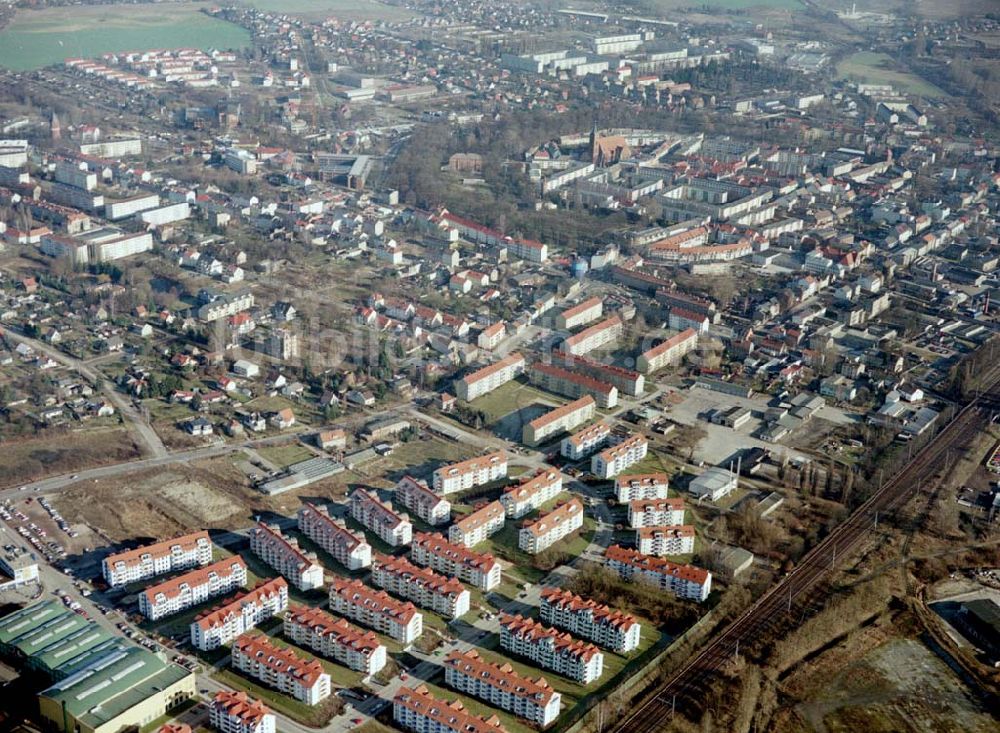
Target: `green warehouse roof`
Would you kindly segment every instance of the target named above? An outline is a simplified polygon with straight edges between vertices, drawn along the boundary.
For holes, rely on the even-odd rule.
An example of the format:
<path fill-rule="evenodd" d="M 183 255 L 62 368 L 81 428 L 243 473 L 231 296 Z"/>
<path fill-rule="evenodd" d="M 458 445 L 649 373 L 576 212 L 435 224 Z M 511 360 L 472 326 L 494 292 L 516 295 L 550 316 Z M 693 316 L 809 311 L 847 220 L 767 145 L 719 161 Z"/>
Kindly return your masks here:
<path fill-rule="evenodd" d="M 63 636 L 36 652 L 32 659 L 32 663 L 37 667 L 51 672 L 55 676 L 66 676 L 57 674 L 57 670 L 68 662 L 85 653 L 90 649 L 112 638 L 110 634 L 95 624 L 88 623 L 70 634 Z"/>
<path fill-rule="evenodd" d="M 13 640 L 11 645 L 16 648 L 26 657 L 35 662 L 35 657 L 57 644 L 62 640 L 91 625 L 91 622 L 80 615 L 68 610 L 65 614 L 53 617 L 28 633 Z"/>
<path fill-rule="evenodd" d="M 137 647 L 130 647 L 106 655 L 78 672 L 58 682 L 39 695 L 64 707 L 67 714 L 89 727 L 96 728 L 113 719 L 144 700 L 193 674 L 177 665 L 166 663 L 153 653 Z"/>
<path fill-rule="evenodd" d="M 65 614 L 68 610 L 56 601 L 45 601 L 23 608 L 0 619 L 0 647 L 10 647 L 12 641 L 30 632 L 39 626 L 55 617 Z"/>
<path fill-rule="evenodd" d="M 109 637 L 100 643 L 70 658 L 63 660 L 62 664 L 51 670 L 52 677 L 57 680 L 63 679 L 77 672 L 94 663 L 99 659 L 111 653 L 127 649 L 128 645 L 122 640 L 113 637 Z"/>

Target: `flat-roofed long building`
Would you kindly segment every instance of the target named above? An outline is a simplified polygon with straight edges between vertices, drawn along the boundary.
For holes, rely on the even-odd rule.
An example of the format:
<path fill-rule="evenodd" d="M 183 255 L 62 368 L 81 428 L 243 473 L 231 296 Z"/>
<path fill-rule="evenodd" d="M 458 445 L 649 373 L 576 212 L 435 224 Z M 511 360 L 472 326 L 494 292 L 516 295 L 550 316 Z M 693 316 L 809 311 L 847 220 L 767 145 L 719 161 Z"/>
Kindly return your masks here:
<path fill-rule="evenodd" d="M 416 605 L 431 610 L 450 619 L 456 619 L 469 612 L 471 599 L 470 593 L 456 577 L 449 578 L 439 574 L 429 568 L 417 566 L 404 557 L 392 557 L 377 554 L 373 563 L 372 580 L 375 584 L 400 597 L 413 601 Z"/>
<path fill-rule="evenodd" d="M 618 389 L 614 386 L 598 379 L 557 366 L 539 362 L 534 364 L 529 371 L 529 379 L 531 383 L 547 391 L 574 398 L 578 398 L 587 395 L 591 396 L 599 407 L 606 409 L 615 407 L 618 403 Z"/>
<path fill-rule="evenodd" d="M 665 526 L 646 526 L 637 528 L 635 538 L 637 550 L 645 555 L 659 556 L 685 555 L 694 553 L 695 529 L 692 525 L 667 525 Z"/>
<path fill-rule="evenodd" d="M 297 539 L 285 537 L 276 525 L 269 525 L 259 521 L 256 526 L 250 530 L 250 548 L 256 555 L 290 581 L 293 586 L 302 591 L 312 590 L 324 586 L 324 572 L 315 553 L 307 553 L 300 548 Z"/>
<path fill-rule="evenodd" d="M 541 594 L 540 619 L 545 622 L 620 654 L 627 654 L 640 646 L 641 626 L 634 616 L 611 608 L 590 599 L 585 599 L 567 590 L 547 586 Z"/>
<path fill-rule="evenodd" d="M 517 483 L 505 489 L 499 500 L 505 509 L 507 517 L 517 519 L 539 508 L 556 497 L 562 490 L 562 475 L 558 470 L 541 468 L 530 476 L 520 478 Z"/>
<path fill-rule="evenodd" d="M 261 632 L 250 632 L 240 636 L 233 644 L 231 655 L 232 667 L 258 680 L 268 687 L 276 689 L 307 705 L 314 706 L 331 695 L 331 678 L 317 659 L 304 659 L 289 648 L 278 646 Z"/>
<path fill-rule="evenodd" d="M 601 317 L 603 313 L 603 302 L 601 298 L 594 296 L 576 305 L 564 310 L 556 316 L 556 329 L 566 330 L 585 325 Z"/>
<path fill-rule="evenodd" d="M 458 520 L 449 527 L 449 541 L 471 548 L 484 541 L 490 536 L 501 530 L 504 526 L 506 513 L 503 504 L 497 500 L 484 505 L 470 514 Z"/>
<path fill-rule="evenodd" d="M 167 573 L 209 564 L 212 560 L 212 544 L 207 531 L 199 531 L 172 539 L 159 542 L 143 547 L 110 555 L 102 561 L 102 573 L 109 586 L 116 587 L 144 580 Z"/>
<path fill-rule="evenodd" d="M 698 334 L 694 329 L 689 328 L 671 337 L 642 353 L 637 360 L 637 368 L 639 372 L 646 374 L 652 373 L 667 366 L 678 364 L 684 356 L 695 349 L 698 343 Z"/>
<path fill-rule="evenodd" d="M 664 499 L 668 498 L 669 478 L 666 473 L 654 473 L 652 474 L 619 474 L 615 479 L 615 493 L 618 503 L 623 505 L 632 501 L 654 499 Z"/>
<path fill-rule="evenodd" d="M 499 664 L 485 661 L 474 648 L 464 652 L 453 650 L 444 658 L 445 682 L 449 687 L 487 702 L 492 707 L 501 709 L 544 728 L 558 718 L 562 698 L 543 677 L 533 680 L 514 671 L 509 663 Z"/>
<path fill-rule="evenodd" d="M 151 620 L 157 620 L 200 604 L 216 596 L 231 592 L 245 585 L 247 581 L 247 567 L 240 556 L 232 556 L 147 588 L 139 596 L 139 608 L 141 613 Z"/>
<path fill-rule="evenodd" d="M 711 572 L 691 565 L 678 564 L 662 558 L 649 556 L 637 551 L 614 545 L 608 548 L 605 556 L 608 567 L 616 572 L 625 580 L 638 580 L 670 592 L 681 598 L 704 603 L 711 591 Z"/>
<path fill-rule="evenodd" d="M 201 614 L 191 622 L 190 631 L 192 645 L 203 651 L 210 651 L 231 642 L 235 638 L 285 610 L 288 605 L 288 582 L 284 579 L 279 577 L 260 583 L 248 592 L 240 593 L 211 610 Z"/>
<path fill-rule="evenodd" d="M 508 468 L 508 461 L 506 453 L 502 450 L 489 453 L 440 467 L 434 471 L 432 485 L 435 492 L 445 495 L 451 493 L 472 488 L 506 477 Z"/>
<path fill-rule="evenodd" d="M 353 670 L 369 675 L 375 674 L 385 666 L 387 658 L 385 646 L 379 642 L 375 632 L 361 630 L 342 618 L 337 618 L 318 608 L 292 605 L 284 617 L 283 627 L 284 635 L 298 645 L 309 649 L 325 658 L 332 659 Z"/>
<path fill-rule="evenodd" d="M 570 431 L 593 417 L 596 409 L 596 404 L 593 396 L 587 395 L 554 409 L 528 423 L 522 430 L 522 442 L 528 445 L 536 445 L 553 436 Z"/>
<path fill-rule="evenodd" d="M 640 434 L 633 434 L 622 441 L 594 455 L 591 460 L 591 473 L 602 479 L 609 479 L 617 475 L 644 458 L 648 450 L 648 440 Z"/>
<path fill-rule="evenodd" d="M 512 653 L 529 659 L 538 666 L 547 669 L 584 685 L 599 679 L 603 672 L 603 654 L 595 645 L 573 638 L 570 634 L 547 627 L 535 620 L 518 615 L 502 614 L 500 619 L 501 639 L 501 648 Z"/>
<path fill-rule="evenodd" d="M 395 511 L 391 504 L 382 503 L 373 493 L 357 487 L 351 495 L 350 500 L 351 517 L 372 531 L 387 544 L 394 547 L 402 546 L 410 543 L 412 536 L 412 525 L 407 514 Z"/>
<path fill-rule="evenodd" d="M 411 558 L 415 563 L 429 567 L 441 573 L 452 576 L 485 592 L 500 585 L 502 570 L 494 555 L 474 552 L 463 545 L 448 541 L 442 534 L 416 533 L 411 548 Z"/>
<path fill-rule="evenodd" d="M 564 438 L 560 444 L 560 452 L 562 456 L 575 461 L 583 458 L 606 445 L 611 435 L 611 427 L 606 423 L 599 421 L 587 426 L 575 433 Z"/>
<path fill-rule="evenodd" d="M 275 717 L 261 701 L 251 698 L 243 691 L 222 690 L 216 693 L 209 707 L 209 720 L 212 727 L 221 733 L 275 733 Z"/>
<path fill-rule="evenodd" d="M 455 393 L 460 399 L 471 401 L 495 389 L 512 380 L 525 370 L 525 361 L 523 356 L 517 353 L 512 353 L 498 361 L 475 371 L 454 382 Z"/>
<path fill-rule="evenodd" d="M 363 534 L 349 530 L 344 523 L 331 517 L 326 507 L 308 502 L 304 502 L 298 513 L 297 519 L 299 530 L 332 556 L 335 560 L 351 571 L 358 570 L 370 566 L 372 551 Z"/>
<path fill-rule="evenodd" d="M 446 524 L 451 518 L 451 503 L 430 489 L 426 481 L 416 479 L 407 475 L 398 482 L 395 489 L 395 495 L 396 501 L 406 507 L 423 521 L 430 525 L 435 526 Z"/>
<path fill-rule="evenodd" d="M 423 684 L 416 687 L 401 687 L 396 693 L 393 699 L 393 721 L 402 728 L 417 733 L 507 733 L 496 714 L 487 719 L 471 714 L 458 699 L 450 702 L 434 696 Z"/>
<path fill-rule="evenodd" d="M 535 519 L 523 522 L 518 535 L 518 544 L 520 549 L 530 554 L 537 554 L 547 549 L 560 540 L 582 528 L 584 515 L 583 505 L 578 498 L 574 497 Z"/>
<path fill-rule="evenodd" d="M 685 515 L 685 504 L 683 498 L 661 498 L 639 499 L 628 502 L 628 513 L 629 527 L 634 528 L 683 524 Z"/>
<path fill-rule="evenodd" d="M 574 355 L 582 355 L 612 343 L 624 334 L 624 324 L 620 316 L 616 314 L 598 323 L 589 327 L 578 333 L 568 337 L 560 344 L 560 350 L 566 353 Z"/>
<path fill-rule="evenodd" d="M 372 589 L 360 581 L 338 578 L 330 583 L 329 604 L 331 610 L 387 635 L 401 643 L 408 644 L 414 641 L 422 632 L 423 617 L 412 603 L 398 601 L 385 592 Z"/>

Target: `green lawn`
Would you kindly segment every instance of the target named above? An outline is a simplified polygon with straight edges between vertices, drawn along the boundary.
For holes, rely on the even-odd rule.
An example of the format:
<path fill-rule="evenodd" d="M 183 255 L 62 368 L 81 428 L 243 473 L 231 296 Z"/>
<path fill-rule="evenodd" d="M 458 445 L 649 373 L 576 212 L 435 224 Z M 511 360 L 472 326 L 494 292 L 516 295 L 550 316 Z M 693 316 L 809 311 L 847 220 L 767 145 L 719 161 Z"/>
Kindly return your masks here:
<path fill-rule="evenodd" d="M 412 13 L 404 8 L 386 4 L 372 0 L 248 0 L 247 4 L 262 10 L 301 15 L 308 18 L 319 19 L 329 16 L 345 20 L 400 21 L 412 17 Z"/>
<path fill-rule="evenodd" d="M 509 414 L 523 408 L 539 403 L 555 407 L 566 402 L 564 398 L 541 391 L 521 380 L 513 380 L 474 400 L 470 404 L 473 408 L 487 413 L 492 423 Z"/>
<path fill-rule="evenodd" d="M 280 635 L 282 627 L 278 625 L 269 636 L 271 641 L 278 647 L 290 649 L 300 657 L 308 661 L 314 659 L 318 660 L 330 676 L 332 685 L 345 688 L 355 687 L 360 685 L 364 675 L 338 663 L 320 656 L 308 650 L 298 646 Z"/>
<path fill-rule="evenodd" d="M 222 683 L 262 700 L 276 711 L 310 727 L 324 727 L 336 714 L 341 704 L 338 696 L 332 695 L 317 706 L 310 706 L 278 691 L 258 684 L 230 669 L 214 672 L 213 677 Z"/>
<path fill-rule="evenodd" d="M 538 517 L 538 512 L 534 511 L 522 519 L 506 522 L 503 529 L 492 536 L 488 540 L 477 547 L 477 551 L 488 551 L 512 564 L 507 569 L 508 575 L 529 583 L 537 583 L 551 571 L 534 568 L 535 557 L 518 549 L 518 535 L 521 523 L 526 519 Z M 556 552 L 565 552 L 575 557 L 580 555 L 587 547 L 596 528 L 596 521 L 590 517 L 585 517 L 582 530 L 554 544 L 549 550 Z"/>
<path fill-rule="evenodd" d="M 140 733 L 150 733 L 157 730 L 166 723 L 178 717 L 188 710 L 200 703 L 197 698 L 189 698 L 181 703 L 164 715 L 145 725 L 140 728 Z"/>
<path fill-rule="evenodd" d="M 849 55 L 837 65 L 837 72 L 840 77 L 855 82 L 874 84 L 892 84 L 899 92 L 930 97 L 940 97 L 947 96 L 940 89 L 915 74 L 900 69 L 895 61 L 887 54 L 864 51 Z"/>
<path fill-rule="evenodd" d="M 268 461 L 282 468 L 314 457 L 314 454 L 306 447 L 298 443 L 290 443 L 290 444 L 275 446 L 267 446 L 257 449 L 257 452 Z"/>

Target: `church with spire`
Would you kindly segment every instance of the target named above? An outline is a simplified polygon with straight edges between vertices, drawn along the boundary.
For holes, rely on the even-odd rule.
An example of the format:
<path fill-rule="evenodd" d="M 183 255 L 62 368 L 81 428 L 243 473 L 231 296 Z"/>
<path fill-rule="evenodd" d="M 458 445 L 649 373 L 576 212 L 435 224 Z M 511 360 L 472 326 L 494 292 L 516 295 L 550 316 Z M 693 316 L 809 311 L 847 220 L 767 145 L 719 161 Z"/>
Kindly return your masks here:
<path fill-rule="evenodd" d="M 608 167 L 631 157 L 631 149 L 623 136 L 603 136 L 599 134 L 596 119 L 590 133 L 590 143 L 591 161 L 598 167 Z"/>

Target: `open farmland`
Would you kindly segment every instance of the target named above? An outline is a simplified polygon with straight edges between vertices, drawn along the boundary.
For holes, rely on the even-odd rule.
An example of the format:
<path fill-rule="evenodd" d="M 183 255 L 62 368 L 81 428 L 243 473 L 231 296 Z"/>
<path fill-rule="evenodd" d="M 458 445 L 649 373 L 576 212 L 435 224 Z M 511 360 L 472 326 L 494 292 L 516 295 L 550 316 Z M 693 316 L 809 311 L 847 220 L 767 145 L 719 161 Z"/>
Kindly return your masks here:
<path fill-rule="evenodd" d="M 346 20 L 398 21 L 410 18 L 412 14 L 405 9 L 373 0 L 248 0 L 247 4 L 265 11 L 279 11 L 309 18 L 324 18 L 329 16 Z"/>
<path fill-rule="evenodd" d="M 42 10 L 18 11 L 13 21 L 0 34 L 0 65 L 18 71 L 38 68 L 62 62 L 65 58 L 78 57 L 92 58 L 108 52 L 157 48 L 189 47 L 226 49 L 243 47 L 249 42 L 249 33 L 233 24 L 205 16 L 201 11 L 208 4 L 187 4 L 165 5 L 131 5 L 127 12 L 105 5 L 77 7 L 69 17 L 61 7 Z"/>
<path fill-rule="evenodd" d="M 904 92 L 925 96 L 937 97 L 944 96 L 941 90 L 917 76 L 894 68 L 894 61 L 887 54 L 867 52 L 859 52 L 846 57 L 837 67 L 838 75 L 850 81 L 873 84 L 890 84 Z"/>

